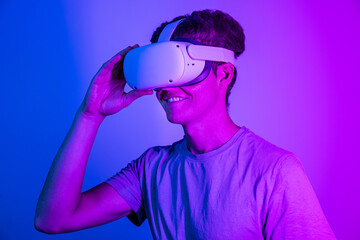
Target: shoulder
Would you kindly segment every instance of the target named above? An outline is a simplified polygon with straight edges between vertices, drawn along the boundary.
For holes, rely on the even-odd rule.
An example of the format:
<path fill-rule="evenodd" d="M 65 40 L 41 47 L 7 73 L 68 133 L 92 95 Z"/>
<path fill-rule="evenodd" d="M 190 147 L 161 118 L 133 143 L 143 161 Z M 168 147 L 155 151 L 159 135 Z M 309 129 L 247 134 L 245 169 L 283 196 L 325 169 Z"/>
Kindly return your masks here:
<path fill-rule="evenodd" d="M 148 164 L 152 164 L 168 158 L 172 155 L 177 154 L 181 151 L 180 149 L 184 139 L 180 139 L 182 140 L 177 141 L 170 145 L 158 146 L 154 146 L 147 149 L 147 150 L 137 159 L 144 163 Z"/>
<path fill-rule="evenodd" d="M 247 130 L 243 141 L 244 147 L 246 147 L 247 148 L 255 154 L 260 157 L 265 157 L 276 158 L 280 157 L 284 155 L 292 154 L 293 153 L 289 151 L 272 143 L 248 129 Z"/>
<path fill-rule="evenodd" d="M 175 154 L 179 151 L 179 148 L 181 144 L 182 140 L 176 142 L 171 145 L 161 146 L 157 146 L 151 147 L 146 150 L 137 158 L 129 162 L 117 175 L 125 174 L 129 173 L 134 174 L 137 178 L 141 178 L 145 172 L 153 171 L 153 170 L 158 168 L 161 164 L 168 160 L 170 155 Z"/>
<path fill-rule="evenodd" d="M 299 161 L 294 153 L 276 145 L 261 137 L 255 133 L 248 129 L 247 130 L 244 137 L 239 147 L 239 151 L 240 151 L 249 158 L 254 168 L 253 169 L 259 174 L 264 174 L 267 172 L 272 171 L 276 168 L 283 166 L 290 165 L 299 165 Z"/>

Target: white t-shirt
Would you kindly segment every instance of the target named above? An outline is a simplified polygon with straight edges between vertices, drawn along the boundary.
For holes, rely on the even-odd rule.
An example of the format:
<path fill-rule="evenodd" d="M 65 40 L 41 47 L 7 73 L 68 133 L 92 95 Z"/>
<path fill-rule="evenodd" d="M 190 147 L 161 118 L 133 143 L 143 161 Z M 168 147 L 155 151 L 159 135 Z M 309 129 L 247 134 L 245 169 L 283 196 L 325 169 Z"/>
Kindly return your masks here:
<path fill-rule="evenodd" d="M 135 224 L 139 225 L 147 218 L 154 239 L 317 239 L 336 239 L 323 213 L 317 198 L 300 162 L 294 154 L 278 147 L 261 138 L 243 126 L 238 131 L 230 140 L 217 149 L 203 154 L 193 154 L 187 149 L 186 140 L 182 139 L 170 146 L 153 147 L 147 150 L 142 156 L 128 164 L 125 168 L 106 182 L 116 189 L 127 202 L 134 212 L 127 217 Z"/>

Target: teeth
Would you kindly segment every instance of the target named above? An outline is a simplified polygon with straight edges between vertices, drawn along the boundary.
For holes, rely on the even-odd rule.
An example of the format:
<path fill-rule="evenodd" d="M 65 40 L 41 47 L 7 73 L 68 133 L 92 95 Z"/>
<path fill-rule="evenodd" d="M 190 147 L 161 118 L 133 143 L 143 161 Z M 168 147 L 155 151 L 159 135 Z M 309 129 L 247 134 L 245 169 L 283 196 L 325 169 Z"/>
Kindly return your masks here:
<path fill-rule="evenodd" d="M 178 97 L 173 97 L 166 100 L 166 101 L 170 103 L 173 102 L 181 101 L 185 99 L 186 98 Z"/>

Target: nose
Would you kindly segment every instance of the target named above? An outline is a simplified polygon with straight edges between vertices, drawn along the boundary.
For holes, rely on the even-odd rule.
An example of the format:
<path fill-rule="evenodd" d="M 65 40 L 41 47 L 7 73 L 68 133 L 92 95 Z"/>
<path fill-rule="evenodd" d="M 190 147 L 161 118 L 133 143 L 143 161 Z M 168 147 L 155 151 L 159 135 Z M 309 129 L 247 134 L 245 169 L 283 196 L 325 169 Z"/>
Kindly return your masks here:
<path fill-rule="evenodd" d="M 160 100 L 163 98 L 167 91 L 167 89 L 165 88 L 157 88 L 153 90 L 157 93 L 156 94 L 157 98 Z"/>
<path fill-rule="evenodd" d="M 176 87 L 169 87 L 165 88 L 158 88 L 153 90 L 156 91 L 156 95 L 159 100 L 160 100 L 166 95 L 170 93 L 168 92 L 174 91 L 175 88 L 178 88 Z"/>
<path fill-rule="evenodd" d="M 168 91 L 169 89 L 173 89 L 176 87 L 166 87 L 168 88 L 164 87 L 166 88 L 156 88 L 153 90 L 157 92 L 164 91 Z"/>

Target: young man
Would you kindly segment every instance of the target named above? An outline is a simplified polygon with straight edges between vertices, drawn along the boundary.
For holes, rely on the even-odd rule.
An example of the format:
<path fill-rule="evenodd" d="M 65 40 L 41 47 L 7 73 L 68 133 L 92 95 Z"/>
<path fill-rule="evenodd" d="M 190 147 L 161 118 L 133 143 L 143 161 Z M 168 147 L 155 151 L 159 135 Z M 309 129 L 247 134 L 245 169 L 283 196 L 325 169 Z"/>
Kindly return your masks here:
<path fill-rule="evenodd" d="M 192 85 L 158 89 L 156 96 L 164 109 L 170 122 L 182 125 L 185 135 L 184 139 L 168 146 L 150 148 L 109 180 L 83 193 L 81 189 L 88 157 L 98 129 L 105 117 L 116 113 L 141 96 L 152 94 L 152 90 L 124 92 L 125 81 L 122 70 L 123 59 L 127 52 L 136 46 L 126 48 L 106 63 L 95 76 L 77 114 L 70 130 L 56 156 L 39 199 L 35 220 L 37 230 L 49 233 L 69 232 L 96 226 L 127 216 L 134 224 L 139 225 L 147 218 L 154 239 L 335 239 L 308 179 L 299 161 L 295 155 L 268 142 L 255 134 L 245 127 L 239 127 L 231 119 L 227 111 L 228 96 L 236 78 L 236 69 L 231 63 L 214 63 L 211 72 L 204 80 Z M 190 15 L 175 18 L 172 22 L 182 18 L 186 18 L 173 33 L 173 38 L 186 38 L 196 40 L 208 45 L 226 48 L 234 51 L 237 58 L 244 50 L 244 36 L 242 28 L 233 18 L 223 12 L 206 10 L 194 12 Z M 169 23 L 165 23 L 155 31 L 151 41 L 156 43 L 160 32 Z"/>

